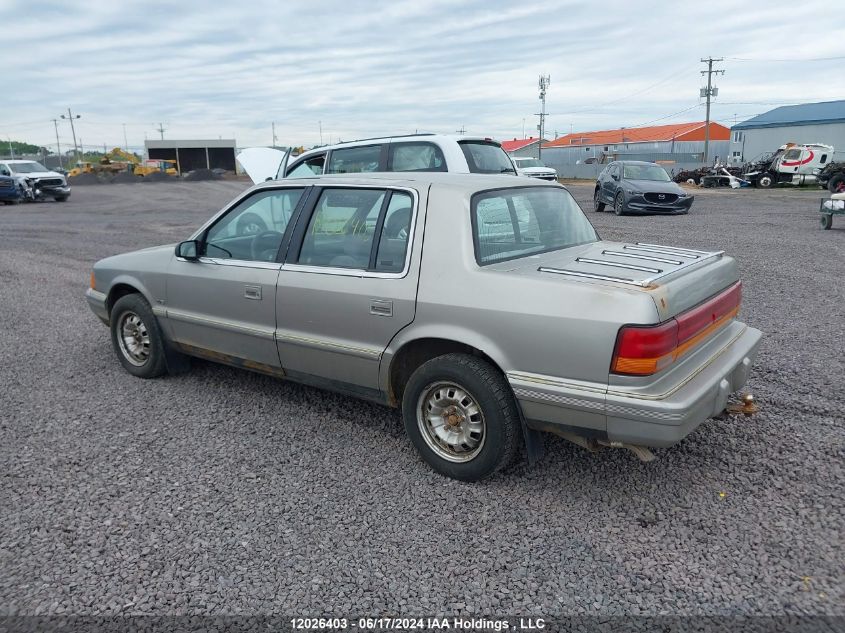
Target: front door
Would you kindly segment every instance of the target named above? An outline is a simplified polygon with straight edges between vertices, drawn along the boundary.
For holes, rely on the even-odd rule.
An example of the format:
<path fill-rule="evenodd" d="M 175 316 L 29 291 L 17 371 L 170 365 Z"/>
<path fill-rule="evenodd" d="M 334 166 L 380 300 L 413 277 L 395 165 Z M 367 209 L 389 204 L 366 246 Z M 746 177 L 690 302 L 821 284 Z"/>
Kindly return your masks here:
<path fill-rule="evenodd" d="M 325 187 L 311 199 L 315 202 L 300 216 L 285 263 L 280 271 L 277 298 L 277 339 L 282 365 L 286 374 L 311 382 L 330 382 L 335 387 L 369 395 L 377 394 L 379 366 L 382 353 L 391 339 L 414 318 L 421 240 L 414 240 L 415 227 L 422 225 L 420 218 L 424 203 L 416 190 L 351 186 Z"/>
<path fill-rule="evenodd" d="M 288 233 L 291 218 L 303 193 L 304 187 L 260 190 L 240 201 L 222 215 L 197 238 L 200 243 L 200 258 L 196 262 L 174 257 L 168 268 L 165 311 L 166 319 L 172 339 L 192 352 L 225 361 L 248 365 L 253 362 L 260 369 L 280 367 L 274 336 L 276 323 L 276 286 L 281 264 L 278 260 L 280 247 Z"/>

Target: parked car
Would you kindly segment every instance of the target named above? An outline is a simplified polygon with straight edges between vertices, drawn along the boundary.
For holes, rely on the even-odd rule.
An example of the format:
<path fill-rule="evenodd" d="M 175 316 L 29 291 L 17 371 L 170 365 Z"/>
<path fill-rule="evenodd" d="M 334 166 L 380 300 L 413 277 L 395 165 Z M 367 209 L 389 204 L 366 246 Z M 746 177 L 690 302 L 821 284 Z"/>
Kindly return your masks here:
<path fill-rule="evenodd" d="M 557 181 L 557 173 L 555 169 L 547 167 L 541 160 L 535 158 L 511 156 L 511 159 L 516 167 L 518 175 L 552 181 Z"/>
<path fill-rule="evenodd" d="M 255 183 L 275 179 L 334 174 L 376 172 L 443 172 L 500 174 L 505 173 L 516 174 L 516 168 L 499 143 L 489 138 L 475 137 L 460 137 L 431 134 L 410 135 L 367 139 L 325 146 L 307 151 L 293 158 L 289 153 L 270 148 L 247 148 L 236 157 Z"/>
<path fill-rule="evenodd" d="M 10 160 L 0 160 L 0 175 L 13 177 L 26 199 L 35 200 L 51 197 L 60 202 L 67 200 L 71 193 L 71 189 L 67 182 L 65 176 L 54 171 L 49 170 L 38 162 L 26 160 Z"/>
<path fill-rule="evenodd" d="M 664 168 L 654 163 L 639 161 L 615 161 L 608 164 L 598 177 L 594 193 L 594 210 L 601 213 L 609 203 L 616 215 L 623 215 L 627 213 L 663 213 L 684 214 L 688 213 L 694 201 L 694 197 L 673 181 Z"/>
<path fill-rule="evenodd" d="M 627 447 L 642 455 L 648 446 L 671 446 L 725 408 L 730 394 L 744 386 L 762 333 L 736 320 L 742 294 L 735 260 L 721 253 L 646 244 L 602 241 L 568 191 L 560 185 L 503 176 L 411 173 L 286 179 L 256 185 L 235 199 L 183 242 L 110 257 L 95 263 L 86 297 L 94 313 L 108 326 L 119 363 L 131 374 L 145 379 L 184 369 L 185 355 L 210 359 L 401 408 L 407 433 L 424 460 L 441 473 L 461 480 L 478 480 L 510 464 L 524 439 L 534 455 L 539 431 L 553 432 L 585 446 Z"/>
<path fill-rule="evenodd" d="M 16 204 L 21 201 L 23 195 L 15 179 L 9 176 L 0 176 L 0 200 L 5 204 Z"/>

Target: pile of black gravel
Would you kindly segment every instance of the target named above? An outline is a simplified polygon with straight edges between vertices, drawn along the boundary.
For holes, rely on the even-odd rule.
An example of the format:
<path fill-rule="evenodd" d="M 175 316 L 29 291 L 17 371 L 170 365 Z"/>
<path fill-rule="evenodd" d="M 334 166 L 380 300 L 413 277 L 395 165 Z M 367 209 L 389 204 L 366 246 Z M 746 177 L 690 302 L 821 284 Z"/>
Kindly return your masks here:
<path fill-rule="evenodd" d="M 103 180 L 93 173 L 83 173 L 76 176 L 70 177 L 67 179 L 69 184 L 73 186 L 99 184 L 104 184 Z"/>
<path fill-rule="evenodd" d="M 158 171 L 159 172 L 154 172 L 147 175 L 143 178 L 143 182 L 171 182 L 177 180 L 177 177 Z"/>
<path fill-rule="evenodd" d="M 119 184 L 134 183 L 140 179 L 132 173 L 127 171 L 122 171 L 115 175 L 111 182 L 111 183 L 115 184 Z"/>
<path fill-rule="evenodd" d="M 189 172 L 184 176 L 184 180 L 189 181 L 217 180 L 221 177 L 213 170 L 202 168 L 204 169 L 199 169 Z"/>

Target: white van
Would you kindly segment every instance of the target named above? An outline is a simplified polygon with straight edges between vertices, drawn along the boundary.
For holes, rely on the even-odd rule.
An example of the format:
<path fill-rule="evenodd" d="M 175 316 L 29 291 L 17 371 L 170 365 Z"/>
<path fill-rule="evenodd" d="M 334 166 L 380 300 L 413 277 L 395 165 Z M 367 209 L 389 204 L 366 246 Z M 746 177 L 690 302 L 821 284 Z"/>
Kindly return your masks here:
<path fill-rule="evenodd" d="M 495 174 L 517 174 L 514 164 L 498 142 L 490 138 L 425 134 L 366 139 L 314 148 L 292 158 L 288 152 L 267 148 L 249 148 L 238 154 L 237 160 L 255 183 L 292 177 L 307 177 L 327 174 L 418 171 Z"/>

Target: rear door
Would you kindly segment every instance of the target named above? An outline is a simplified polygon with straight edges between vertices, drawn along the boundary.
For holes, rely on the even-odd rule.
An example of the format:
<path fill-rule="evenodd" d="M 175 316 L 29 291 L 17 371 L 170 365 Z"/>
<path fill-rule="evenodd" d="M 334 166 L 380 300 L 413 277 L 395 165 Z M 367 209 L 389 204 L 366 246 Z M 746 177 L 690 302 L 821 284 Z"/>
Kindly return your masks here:
<path fill-rule="evenodd" d="M 382 353 L 393 336 L 414 319 L 421 241 L 415 234 L 421 231 L 425 194 L 412 189 L 371 186 L 325 186 L 308 198 L 312 201 L 299 218 L 287 257 L 279 275 L 277 298 L 277 344 L 285 374 L 312 383 L 330 383 L 333 387 L 371 396 L 378 395 L 378 371 Z"/>
<path fill-rule="evenodd" d="M 614 198 L 621 174 L 620 163 L 613 163 L 608 166 L 605 176 L 602 181 L 601 185 L 602 189 L 603 197 L 606 202 L 612 202 Z"/>

